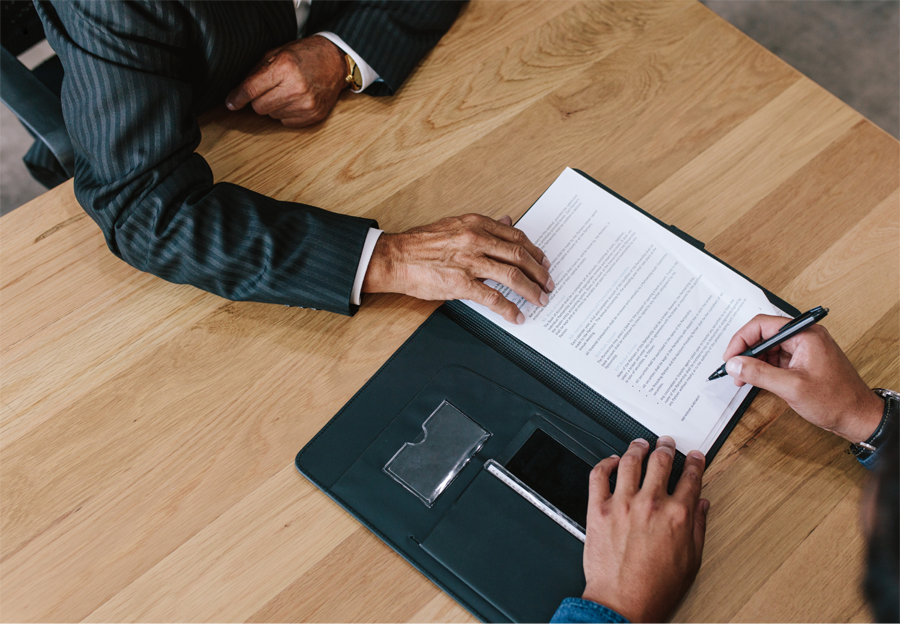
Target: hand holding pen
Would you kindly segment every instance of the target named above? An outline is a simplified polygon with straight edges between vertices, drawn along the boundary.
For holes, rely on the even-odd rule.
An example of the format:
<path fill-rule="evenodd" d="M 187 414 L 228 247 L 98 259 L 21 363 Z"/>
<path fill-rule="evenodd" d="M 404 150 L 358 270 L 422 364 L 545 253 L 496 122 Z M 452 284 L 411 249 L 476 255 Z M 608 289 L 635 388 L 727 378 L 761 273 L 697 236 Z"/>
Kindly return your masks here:
<path fill-rule="evenodd" d="M 752 347 L 739 354 L 740 356 L 757 357 L 763 354 L 817 323 L 828 314 L 829 309 L 821 306 L 814 308 L 783 325 L 777 333 L 760 341 Z M 715 380 L 727 375 L 726 364 L 724 364 L 709 376 L 708 380 Z"/>
<path fill-rule="evenodd" d="M 814 425 L 835 433 L 854 443 L 867 439 L 879 425 L 884 407 L 884 401 L 871 391 L 825 327 L 819 324 L 805 325 L 806 329 L 769 348 L 762 359 L 742 355 L 749 352 L 748 346 L 763 343 L 777 336 L 784 327 L 784 317 L 758 315 L 739 330 L 732 339 L 724 355 L 728 374 L 737 386 L 749 384 L 778 395 L 799 415 Z"/>

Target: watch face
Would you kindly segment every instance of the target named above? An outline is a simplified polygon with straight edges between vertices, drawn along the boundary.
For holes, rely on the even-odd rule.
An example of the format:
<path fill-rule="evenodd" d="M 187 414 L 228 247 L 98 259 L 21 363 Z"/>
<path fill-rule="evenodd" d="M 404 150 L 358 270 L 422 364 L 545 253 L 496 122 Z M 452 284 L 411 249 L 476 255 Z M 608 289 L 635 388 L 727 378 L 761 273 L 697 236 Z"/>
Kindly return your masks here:
<path fill-rule="evenodd" d="M 362 84 L 362 80 L 361 73 L 359 66 L 354 63 L 352 69 L 352 78 L 353 88 L 357 89 L 361 88 Z"/>

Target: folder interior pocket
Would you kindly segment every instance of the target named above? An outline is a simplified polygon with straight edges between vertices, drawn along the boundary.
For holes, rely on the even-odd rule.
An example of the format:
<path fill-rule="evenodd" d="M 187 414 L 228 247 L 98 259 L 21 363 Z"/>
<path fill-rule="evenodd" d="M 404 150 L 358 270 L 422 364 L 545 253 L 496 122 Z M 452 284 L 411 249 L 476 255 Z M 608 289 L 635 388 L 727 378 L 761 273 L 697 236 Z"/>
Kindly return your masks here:
<path fill-rule="evenodd" d="M 560 602 L 565 597 L 582 595 L 585 583 L 582 567 L 583 543 L 547 514 L 485 467 L 477 476 L 421 544 L 421 548 L 479 594 L 512 621 L 549 621 Z"/>

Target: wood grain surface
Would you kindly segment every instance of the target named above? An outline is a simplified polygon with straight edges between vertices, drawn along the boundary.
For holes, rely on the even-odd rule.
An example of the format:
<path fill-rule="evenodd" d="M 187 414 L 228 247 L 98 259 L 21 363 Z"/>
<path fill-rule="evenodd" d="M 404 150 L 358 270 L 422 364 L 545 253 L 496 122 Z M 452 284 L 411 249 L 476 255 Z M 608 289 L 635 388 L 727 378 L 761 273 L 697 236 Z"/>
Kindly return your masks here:
<path fill-rule="evenodd" d="M 229 302 L 187 286 L 173 285 L 133 269 L 109 253 L 99 230 L 77 205 L 70 181 L 0 220 L 0 331 L 0 617 L 4 621 L 471 621 L 470 615 L 294 471 L 293 457 L 438 305 L 395 295 L 368 296 L 355 318 L 277 306 Z M 721 20 L 697 2 L 473 2 L 394 98 L 345 95 L 324 124 L 295 132 L 247 111 L 216 110 L 204 116 L 201 150 L 219 179 L 277 197 L 375 219 L 394 232 L 465 211 L 518 218 L 567 165 L 580 168 L 655 215 L 703 240 L 710 251 L 803 310 L 821 304 L 833 309 L 825 324 L 871 386 L 900 387 L 900 152 L 897 141 Z M 870 617 L 858 588 L 864 549 L 856 514 L 866 475 L 840 439 L 811 427 L 771 394 L 760 395 L 708 470 L 703 494 L 712 501 L 703 568 L 674 619 L 694 621 L 856 621 Z"/>

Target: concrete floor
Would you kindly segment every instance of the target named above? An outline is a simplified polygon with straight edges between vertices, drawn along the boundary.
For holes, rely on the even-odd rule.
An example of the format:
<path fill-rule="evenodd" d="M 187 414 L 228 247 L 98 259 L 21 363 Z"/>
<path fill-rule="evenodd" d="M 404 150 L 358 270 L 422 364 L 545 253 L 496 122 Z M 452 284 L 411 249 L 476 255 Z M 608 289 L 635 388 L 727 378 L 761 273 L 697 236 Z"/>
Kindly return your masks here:
<path fill-rule="evenodd" d="M 702 0 L 705 5 L 749 36 L 838 97 L 895 137 L 900 137 L 900 2 L 896 0 Z"/>
<path fill-rule="evenodd" d="M 895 137 L 900 137 L 900 0 L 701 0 L 712 10 L 867 117 Z M 9 111 L 0 104 L 0 214 L 4 214 L 42 193 L 44 189 L 30 177 L 21 160 L 31 143 L 31 138 Z M 38 63 L 49 54 L 49 47 L 43 42 L 19 58 L 29 67 Z"/>

